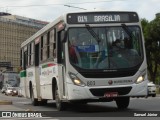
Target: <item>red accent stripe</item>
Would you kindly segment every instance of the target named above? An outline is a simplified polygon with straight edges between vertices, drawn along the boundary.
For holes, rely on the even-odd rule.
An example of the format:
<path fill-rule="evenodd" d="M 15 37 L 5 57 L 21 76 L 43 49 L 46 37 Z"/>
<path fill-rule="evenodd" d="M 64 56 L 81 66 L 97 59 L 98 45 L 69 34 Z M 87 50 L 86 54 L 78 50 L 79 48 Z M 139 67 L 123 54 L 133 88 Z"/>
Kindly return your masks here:
<path fill-rule="evenodd" d="M 49 65 L 48 63 L 48 67 L 55 66 L 57 64 L 50 63 Z"/>

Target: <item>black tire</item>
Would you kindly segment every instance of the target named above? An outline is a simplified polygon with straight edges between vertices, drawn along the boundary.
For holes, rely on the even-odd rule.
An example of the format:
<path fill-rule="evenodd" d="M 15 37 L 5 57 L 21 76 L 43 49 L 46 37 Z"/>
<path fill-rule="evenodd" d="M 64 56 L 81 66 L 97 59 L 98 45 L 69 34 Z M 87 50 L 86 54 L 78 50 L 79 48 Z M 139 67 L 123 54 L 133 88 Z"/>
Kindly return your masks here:
<path fill-rule="evenodd" d="M 56 107 L 58 111 L 63 111 L 65 108 L 65 104 L 66 103 L 62 102 L 62 100 L 60 100 L 58 89 L 57 84 L 55 87 L 55 97 Z"/>
<path fill-rule="evenodd" d="M 119 97 L 121 98 L 117 98 L 116 101 L 116 102 L 118 109 L 127 109 L 128 106 L 130 101 L 130 97 Z"/>
<path fill-rule="evenodd" d="M 46 99 L 42 99 L 44 100 L 40 101 L 40 105 L 44 106 L 47 105 L 47 100 Z"/>
<path fill-rule="evenodd" d="M 39 105 L 39 103 L 38 99 L 35 99 L 34 97 L 33 88 L 31 88 L 30 91 L 30 96 L 32 104 L 32 105 L 37 106 Z"/>
<path fill-rule="evenodd" d="M 156 97 L 156 94 L 153 94 L 152 97 Z"/>

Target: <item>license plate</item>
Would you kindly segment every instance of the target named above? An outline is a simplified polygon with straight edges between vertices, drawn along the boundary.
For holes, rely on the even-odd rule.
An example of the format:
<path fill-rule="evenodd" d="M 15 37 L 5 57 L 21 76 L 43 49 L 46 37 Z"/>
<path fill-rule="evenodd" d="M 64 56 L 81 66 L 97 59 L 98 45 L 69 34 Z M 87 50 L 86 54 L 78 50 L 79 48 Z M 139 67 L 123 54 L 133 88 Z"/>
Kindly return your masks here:
<path fill-rule="evenodd" d="M 116 92 L 108 92 L 104 94 L 104 97 L 110 98 L 113 97 L 117 97 L 118 95 L 118 93 Z"/>

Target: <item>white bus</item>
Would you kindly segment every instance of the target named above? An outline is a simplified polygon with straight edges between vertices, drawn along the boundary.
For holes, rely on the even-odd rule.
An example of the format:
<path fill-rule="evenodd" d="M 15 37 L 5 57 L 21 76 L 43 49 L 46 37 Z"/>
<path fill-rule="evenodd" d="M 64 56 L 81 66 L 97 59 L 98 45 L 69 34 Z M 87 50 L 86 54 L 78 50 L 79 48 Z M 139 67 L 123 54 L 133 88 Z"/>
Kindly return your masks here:
<path fill-rule="evenodd" d="M 68 13 L 63 15 L 46 26 L 21 44 L 21 64 L 22 70 L 20 74 L 21 78 L 21 85 L 24 96 L 31 98 L 33 105 L 47 104 L 47 100 L 55 100 L 57 109 L 59 110 L 63 110 L 67 102 L 79 103 L 96 102 L 103 102 L 116 101 L 117 107 L 120 108 L 127 108 L 130 101 L 130 97 L 143 96 L 147 96 L 147 66 L 146 62 L 144 40 L 140 23 L 140 21 L 136 12 L 124 12 L 114 11 L 110 12 L 106 11 L 94 11 L 90 12 L 84 12 Z"/>

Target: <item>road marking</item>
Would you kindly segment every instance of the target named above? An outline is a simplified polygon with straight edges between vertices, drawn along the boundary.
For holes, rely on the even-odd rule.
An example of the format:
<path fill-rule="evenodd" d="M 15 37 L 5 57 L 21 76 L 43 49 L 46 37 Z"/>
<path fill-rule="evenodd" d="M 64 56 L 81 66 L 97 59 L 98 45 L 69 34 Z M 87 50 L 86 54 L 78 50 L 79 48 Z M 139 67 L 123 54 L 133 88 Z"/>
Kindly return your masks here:
<path fill-rule="evenodd" d="M 29 105 L 33 103 L 30 102 L 14 102 L 17 103 L 24 104 L 25 105 Z"/>
<path fill-rule="evenodd" d="M 148 98 L 144 97 L 137 97 L 139 98 L 135 97 L 130 99 L 133 100 L 138 99 L 145 100 L 149 100 L 156 99 L 160 99 L 160 97 L 146 97 Z"/>
<path fill-rule="evenodd" d="M 0 100 L 0 105 L 11 105 L 12 103 L 12 101 L 4 100 Z"/>

